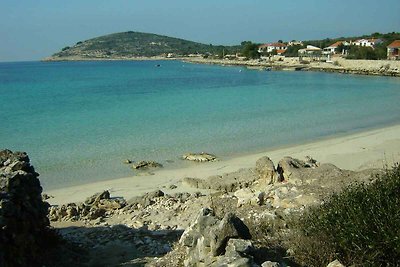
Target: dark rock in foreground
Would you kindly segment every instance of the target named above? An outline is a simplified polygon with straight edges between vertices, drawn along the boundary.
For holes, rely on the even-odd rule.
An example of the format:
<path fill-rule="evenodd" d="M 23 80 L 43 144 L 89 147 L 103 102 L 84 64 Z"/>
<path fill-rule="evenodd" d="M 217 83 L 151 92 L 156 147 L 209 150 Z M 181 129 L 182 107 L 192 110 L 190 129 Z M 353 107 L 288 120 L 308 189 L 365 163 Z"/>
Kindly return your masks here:
<path fill-rule="evenodd" d="M 38 174 L 30 164 L 28 155 L 23 152 L 13 152 L 9 150 L 2 150 L 0 153 L 0 266 L 6 267 L 11 266 L 39 266 L 41 261 L 41 256 L 47 230 L 48 232 L 49 221 L 47 217 L 48 204 L 42 201 L 41 193 L 42 188 L 38 179 Z"/>

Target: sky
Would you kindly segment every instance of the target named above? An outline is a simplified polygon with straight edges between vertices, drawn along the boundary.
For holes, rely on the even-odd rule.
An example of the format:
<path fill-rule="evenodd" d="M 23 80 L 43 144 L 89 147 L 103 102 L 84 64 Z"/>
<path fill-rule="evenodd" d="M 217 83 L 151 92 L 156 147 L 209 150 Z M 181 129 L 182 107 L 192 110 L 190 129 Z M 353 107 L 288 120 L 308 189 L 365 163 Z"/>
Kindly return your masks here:
<path fill-rule="evenodd" d="M 400 0 L 339 0 L 333 1 L 317 0 L 291 0 L 281 1 L 259 0 L 205 0 L 199 1 L 177 0 L 68 0 L 0 0 L 0 61 L 12 61 L 39 60 L 77 42 L 115 32 L 136 31 L 160 34 L 210 44 L 234 45 L 246 40 L 262 43 L 280 40 L 286 41 L 319 39 L 368 34 L 375 32 L 400 32 Z"/>

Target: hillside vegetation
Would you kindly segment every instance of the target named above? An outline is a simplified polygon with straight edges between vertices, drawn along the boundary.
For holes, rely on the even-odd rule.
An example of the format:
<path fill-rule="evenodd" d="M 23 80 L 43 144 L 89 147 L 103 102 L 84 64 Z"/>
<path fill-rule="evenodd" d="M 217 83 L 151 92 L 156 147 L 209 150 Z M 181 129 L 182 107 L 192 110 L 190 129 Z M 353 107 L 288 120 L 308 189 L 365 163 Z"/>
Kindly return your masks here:
<path fill-rule="evenodd" d="M 69 46 L 65 47 L 59 52 L 51 56 L 55 58 L 72 57 L 77 56 L 85 58 L 114 58 L 147 57 L 165 55 L 172 53 L 182 55 L 201 53 L 202 54 L 207 53 L 218 54 L 227 53 L 235 47 L 209 45 L 181 39 L 154 34 L 129 31 L 128 32 L 116 33 L 98 37 L 84 41 L 77 42 L 74 46 L 70 47 Z"/>

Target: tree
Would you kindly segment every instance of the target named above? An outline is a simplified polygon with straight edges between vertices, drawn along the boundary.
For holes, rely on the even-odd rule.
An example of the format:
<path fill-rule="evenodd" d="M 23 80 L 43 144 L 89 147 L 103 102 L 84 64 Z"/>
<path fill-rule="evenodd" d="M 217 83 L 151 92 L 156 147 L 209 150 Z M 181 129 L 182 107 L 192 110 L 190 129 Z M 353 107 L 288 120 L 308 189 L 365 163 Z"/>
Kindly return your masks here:
<path fill-rule="evenodd" d="M 246 42 L 242 42 L 243 49 L 242 50 L 242 55 L 248 58 L 255 59 L 260 57 L 260 55 L 258 51 L 258 45 L 249 41 L 244 41 Z"/>
<path fill-rule="evenodd" d="M 305 47 L 301 46 L 302 45 L 294 45 L 292 46 L 288 46 L 286 52 L 285 50 L 284 56 L 289 57 L 297 57 L 298 55 L 298 50 Z"/>

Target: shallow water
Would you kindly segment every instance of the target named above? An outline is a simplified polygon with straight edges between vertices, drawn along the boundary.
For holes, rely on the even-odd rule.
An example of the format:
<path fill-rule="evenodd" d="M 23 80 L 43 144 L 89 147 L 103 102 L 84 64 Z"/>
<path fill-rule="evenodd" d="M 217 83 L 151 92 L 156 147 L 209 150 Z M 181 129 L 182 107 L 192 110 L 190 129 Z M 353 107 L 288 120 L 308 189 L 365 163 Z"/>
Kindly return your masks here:
<path fill-rule="evenodd" d="M 241 67 L 228 67 L 192 64 L 175 61 L 113 61 L 109 62 L 50 62 L 0 63 L 0 147 L 28 152 L 36 169 L 41 175 L 42 184 L 48 189 L 132 175 L 130 168 L 120 162 L 127 158 L 135 160 L 148 159 L 159 161 L 169 166 L 184 164 L 177 158 L 185 152 L 207 151 L 225 157 L 261 151 L 274 147 L 309 141 L 328 136 L 398 123 L 400 119 L 400 78 L 374 77 L 312 72 L 291 72 L 246 70 Z"/>

